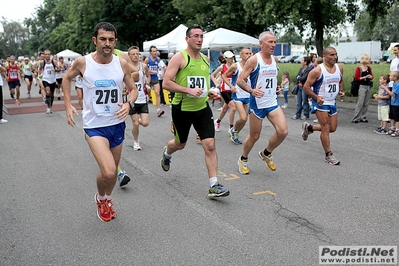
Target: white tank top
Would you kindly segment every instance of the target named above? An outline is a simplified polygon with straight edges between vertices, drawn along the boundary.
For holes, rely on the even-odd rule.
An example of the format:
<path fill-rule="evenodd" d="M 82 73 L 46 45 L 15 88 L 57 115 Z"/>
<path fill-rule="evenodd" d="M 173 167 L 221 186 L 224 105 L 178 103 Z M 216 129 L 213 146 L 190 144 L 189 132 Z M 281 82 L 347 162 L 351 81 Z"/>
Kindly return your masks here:
<path fill-rule="evenodd" d="M 278 69 L 275 61 L 273 56 L 271 56 L 272 62 L 270 65 L 265 63 L 261 56 L 259 52 L 255 55 L 258 62 L 257 66 L 250 75 L 251 84 L 251 88 L 255 89 L 261 86 L 261 89 L 265 94 L 260 98 L 255 97 L 256 106 L 260 109 L 272 107 L 278 105 L 276 92 L 277 84 Z"/>
<path fill-rule="evenodd" d="M 83 83 L 82 79 L 80 75 L 79 75 L 75 77 L 75 87 L 79 88 L 83 88 L 82 82 Z"/>
<path fill-rule="evenodd" d="M 337 94 L 339 93 L 339 85 L 341 78 L 341 73 L 339 68 L 337 64 L 335 64 L 335 72 L 333 73 L 329 73 L 326 69 L 324 65 L 325 64 L 320 64 L 321 72 L 322 70 L 321 75 L 319 79 L 317 80 L 313 86 L 313 91 L 319 96 L 324 96 L 324 101 L 323 105 L 335 105 L 336 101 Z"/>
<path fill-rule="evenodd" d="M 83 75 L 83 110 L 82 114 L 83 122 L 83 128 L 95 128 L 115 125 L 124 122 L 116 117 L 115 113 L 121 109 L 118 105 L 118 103 L 123 103 L 122 93 L 123 89 L 123 82 L 124 74 L 118 57 L 113 54 L 113 60 L 107 64 L 100 64 L 94 61 L 91 54 L 85 55 L 86 67 L 85 72 Z"/>
<path fill-rule="evenodd" d="M 23 64 L 23 69 L 24 75 L 29 76 L 33 75 L 32 74 L 31 69 L 31 64 L 27 63 L 29 64 Z"/>
<path fill-rule="evenodd" d="M 48 82 L 50 84 L 55 83 L 56 81 L 54 65 L 53 66 L 52 61 L 49 62 L 51 63 L 47 63 L 47 61 L 44 66 L 42 80 Z"/>
<path fill-rule="evenodd" d="M 57 67 L 62 69 L 59 70 L 61 71 L 56 72 L 56 79 L 60 79 L 63 78 L 63 77 L 66 72 L 66 67 L 65 62 L 63 66 L 61 64 L 58 60 L 57 62 Z"/>
<path fill-rule="evenodd" d="M 138 96 L 135 102 L 135 103 L 142 104 L 146 103 L 147 101 L 146 95 L 145 92 L 144 72 L 143 69 L 142 64 L 143 63 L 139 62 L 139 71 L 138 69 L 139 77 L 139 81 L 135 83 L 136 87 L 138 91 Z"/>
<path fill-rule="evenodd" d="M 236 84 L 235 83 L 236 93 L 237 98 L 249 98 L 250 96 L 250 94 L 246 91 L 245 91 Z M 235 74 L 233 75 L 236 75 L 238 77 L 241 72 L 242 72 L 242 68 L 240 63 L 237 63 L 237 70 Z M 250 79 L 248 76 L 247 81 L 247 83 L 250 87 L 251 85 Z"/>

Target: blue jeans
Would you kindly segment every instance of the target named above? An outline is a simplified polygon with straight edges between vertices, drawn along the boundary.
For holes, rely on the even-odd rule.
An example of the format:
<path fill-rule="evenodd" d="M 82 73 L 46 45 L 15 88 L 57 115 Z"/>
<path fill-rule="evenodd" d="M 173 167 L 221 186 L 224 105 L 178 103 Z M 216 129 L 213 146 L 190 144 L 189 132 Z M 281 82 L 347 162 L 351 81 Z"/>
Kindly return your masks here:
<path fill-rule="evenodd" d="M 289 91 L 287 90 L 288 91 L 283 91 L 284 99 L 284 103 L 287 104 L 288 104 L 288 95 Z"/>
<path fill-rule="evenodd" d="M 296 100 L 296 106 L 297 104 L 296 110 L 296 114 L 294 115 L 298 118 L 301 118 L 301 114 L 303 110 L 303 115 L 307 118 L 309 118 L 309 109 L 310 109 L 308 100 L 308 96 L 303 89 L 304 88 L 300 86 L 298 92 Z"/>

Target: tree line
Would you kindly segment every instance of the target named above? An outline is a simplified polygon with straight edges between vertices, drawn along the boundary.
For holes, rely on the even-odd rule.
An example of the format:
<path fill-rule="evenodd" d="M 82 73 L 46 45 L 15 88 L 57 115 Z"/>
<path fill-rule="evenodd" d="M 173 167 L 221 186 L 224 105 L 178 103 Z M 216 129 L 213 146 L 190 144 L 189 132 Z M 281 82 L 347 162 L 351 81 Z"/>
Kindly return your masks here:
<path fill-rule="evenodd" d="M 118 31 L 118 48 L 124 50 L 133 45 L 141 47 L 144 41 L 154 39 L 162 36 L 181 24 L 188 25 L 201 24 L 207 32 L 220 27 L 242 32 L 257 38 L 263 30 L 270 30 L 277 34 L 278 39 L 296 38 L 295 41 L 302 40 L 301 35 L 306 39 L 305 43 L 316 47 L 319 54 L 326 45 L 334 39 L 330 37 L 339 34 L 338 28 L 348 22 L 358 22 L 359 26 L 355 29 L 362 40 L 376 38 L 382 42 L 389 42 L 397 34 L 393 29 L 381 30 L 393 24 L 386 24 L 391 19 L 397 21 L 398 0 L 356 0 L 336 1 L 314 0 L 270 0 L 266 1 L 258 0 L 231 0 L 227 1 L 211 0 L 194 1 L 188 0 L 115 0 L 111 1 L 99 0 L 44 0 L 43 4 L 36 8 L 32 17 L 24 20 L 22 24 L 18 22 L 2 19 L 3 32 L 0 32 L 0 58 L 9 55 L 32 55 L 45 49 L 57 52 L 68 49 L 84 54 L 94 49 L 91 39 L 93 28 L 99 21 L 108 21 L 115 25 Z M 284 35 L 278 34 L 284 31 Z"/>

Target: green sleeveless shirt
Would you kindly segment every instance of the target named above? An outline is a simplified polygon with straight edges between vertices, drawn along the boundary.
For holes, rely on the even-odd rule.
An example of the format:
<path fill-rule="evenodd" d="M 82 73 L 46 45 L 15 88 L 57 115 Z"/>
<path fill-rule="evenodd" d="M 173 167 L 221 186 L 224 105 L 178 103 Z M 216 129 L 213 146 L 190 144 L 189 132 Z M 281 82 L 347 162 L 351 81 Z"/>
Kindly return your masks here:
<path fill-rule="evenodd" d="M 202 94 L 199 98 L 184 93 L 176 92 L 171 105 L 181 105 L 181 111 L 196 111 L 201 110 L 205 108 L 208 100 L 208 93 L 210 86 L 210 68 L 209 63 L 206 57 L 201 53 L 200 54 L 201 58 L 197 60 L 193 58 L 188 55 L 186 50 L 181 50 L 182 55 L 184 56 L 185 62 L 185 66 L 177 72 L 175 80 L 177 84 L 185 87 L 194 88 L 203 88 L 204 90 Z"/>

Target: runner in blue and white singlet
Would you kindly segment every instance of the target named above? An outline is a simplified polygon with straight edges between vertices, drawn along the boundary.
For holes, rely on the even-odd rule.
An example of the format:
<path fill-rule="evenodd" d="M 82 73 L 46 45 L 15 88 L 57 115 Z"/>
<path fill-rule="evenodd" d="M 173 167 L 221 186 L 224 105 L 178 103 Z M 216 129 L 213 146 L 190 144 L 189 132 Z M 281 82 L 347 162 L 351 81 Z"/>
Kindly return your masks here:
<path fill-rule="evenodd" d="M 242 153 L 238 160 L 239 170 L 240 174 L 249 174 L 248 161 L 249 154 L 255 143 L 260 139 L 263 119 L 267 117 L 273 126 L 275 131 L 269 139 L 264 149 L 258 152 L 258 156 L 262 159 L 270 170 L 275 171 L 276 166 L 273 160 L 272 152 L 283 142 L 288 133 L 288 128 L 285 116 L 279 105 L 277 97 L 277 82 L 278 68 L 273 54 L 276 46 L 276 36 L 270 32 L 266 31 L 261 33 L 259 37 L 259 43 L 261 50 L 256 55 L 249 58 L 238 78 L 237 83 L 241 88 L 250 93 L 250 98 L 249 107 L 250 111 L 249 118 L 249 134 L 243 144 L 243 148 Z M 245 82 L 249 76 L 251 83 L 250 86 Z"/>
<path fill-rule="evenodd" d="M 319 123 L 318 125 L 311 125 L 307 122 L 304 122 L 302 126 L 302 138 L 306 141 L 311 133 L 315 131 L 320 131 L 320 138 L 325 154 L 325 161 L 332 165 L 339 165 L 340 161 L 335 158 L 330 148 L 330 134 L 336 131 L 338 123 L 336 103 L 336 98 L 338 94 L 342 100 L 345 95 L 343 80 L 343 67 L 337 64 L 338 56 L 335 48 L 331 47 L 328 47 L 323 50 L 323 63 L 311 70 L 303 87 L 306 94 L 312 97 L 312 113 L 315 113 Z"/>
<path fill-rule="evenodd" d="M 251 85 L 252 88 L 260 88 L 264 93 L 262 97 L 250 97 L 250 110 L 269 108 L 274 107 L 279 105 L 277 99 L 277 95 L 276 93 L 278 81 L 277 78 L 278 74 L 278 70 L 277 65 L 275 61 L 274 56 L 271 57 L 272 62 L 270 65 L 265 63 L 259 53 L 255 55 L 258 61 L 256 69 L 254 69 L 250 75 Z"/>
<path fill-rule="evenodd" d="M 319 96 L 323 97 L 324 101 L 323 105 L 336 105 L 336 98 L 339 92 L 339 84 L 341 80 L 342 75 L 339 69 L 338 65 L 335 65 L 335 72 L 331 74 L 326 69 L 325 64 L 320 64 L 321 71 L 321 75 L 319 79 L 313 84 L 313 92 Z M 312 105 L 315 109 L 319 109 L 317 104 L 316 99 L 312 98 Z"/>
<path fill-rule="evenodd" d="M 239 119 L 237 119 L 234 126 L 230 130 L 230 138 L 233 143 L 238 144 L 242 144 L 238 136 L 239 133 L 245 125 L 248 118 L 248 111 L 250 94 L 238 85 L 237 84 L 237 80 L 239 75 L 242 71 L 244 66 L 251 55 L 250 49 L 245 47 L 240 50 L 241 61 L 230 66 L 226 73 L 222 75 L 223 80 L 232 88 L 232 98 L 235 104 L 237 110 L 239 114 Z M 246 80 L 246 85 L 251 86 L 250 78 L 248 77 Z M 228 79 L 224 77 L 228 77 L 232 72 L 231 85 Z"/>
<path fill-rule="evenodd" d="M 232 83 L 235 87 L 236 90 L 237 91 L 232 93 L 232 97 L 234 101 L 244 101 L 241 99 L 247 99 L 249 100 L 250 97 L 250 94 L 246 91 L 239 87 L 236 83 L 238 75 L 241 73 L 242 69 L 242 68 L 241 64 L 237 63 L 237 68 L 236 72 L 232 75 Z M 247 84 L 250 86 L 251 86 L 251 82 L 249 77 L 247 80 Z M 248 100 L 248 103 L 250 102 Z"/>

